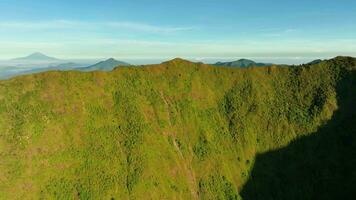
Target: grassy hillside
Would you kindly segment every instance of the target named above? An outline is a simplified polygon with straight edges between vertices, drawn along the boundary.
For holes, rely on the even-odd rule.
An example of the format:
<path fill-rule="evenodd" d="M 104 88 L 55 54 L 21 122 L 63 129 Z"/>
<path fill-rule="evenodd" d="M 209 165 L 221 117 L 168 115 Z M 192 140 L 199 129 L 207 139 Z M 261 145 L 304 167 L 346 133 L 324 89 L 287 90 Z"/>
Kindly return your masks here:
<path fill-rule="evenodd" d="M 294 67 L 271 67 L 238 69 L 209 66 L 177 59 L 158 65 L 139 67 L 120 67 L 111 72 L 49 72 L 19 77 L 6 81 L 0 81 L 0 199 L 242 199 L 258 199 L 250 194 L 260 191 L 250 187 L 257 180 L 262 183 L 266 182 L 255 167 L 259 165 L 261 155 L 287 148 L 294 143 L 309 136 L 317 135 L 332 120 L 340 105 L 339 92 L 355 91 L 356 59 L 339 57 L 319 64 Z M 315 195 L 316 190 L 307 189 L 323 182 L 323 178 L 307 181 L 306 189 L 290 188 L 296 194 Z M 336 123 L 337 129 L 331 129 L 333 137 L 344 137 L 341 133 L 350 128 L 355 129 L 354 123 L 348 126 L 337 126 L 345 122 L 348 118 Z M 267 170 L 276 171 L 285 156 L 274 156 Z M 346 150 L 352 155 L 355 151 L 354 132 L 351 131 Z M 349 160 L 341 160 L 330 165 L 341 169 L 347 161 L 355 163 L 355 157 L 349 156 Z M 281 178 L 270 182 L 275 184 L 274 190 L 284 186 L 284 174 Z M 292 153 L 303 157 L 308 149 L 299 149 Z M 337 170 L 334 179 L 342 182 L 343 174 Z M 354 114 L 354 105 L 350 102 L 345 109 Z M 347 175 L 355 180 L 356 172 L 350 168 Z M 300 174 L 305 177 L 312 176 L 313 170 Z M 346 99 L 354 98 L 355 92 L 348 92 Z M 345 190 L 345 196 L 349 198 L 353 190 Z M 341 158 L 343 152 L 332 152 Z M 265 186 L 258 188 L 264 192 L 268 191 Z M 293 172 L 293 160 L 290 168 L 288 172 Z M 340 189 L 334 189 L 332 193 L 339 193 Z M 284 196 L 274 196 L 276 200 Z M 337 151 L 337 146 L 331 150 Z"/>

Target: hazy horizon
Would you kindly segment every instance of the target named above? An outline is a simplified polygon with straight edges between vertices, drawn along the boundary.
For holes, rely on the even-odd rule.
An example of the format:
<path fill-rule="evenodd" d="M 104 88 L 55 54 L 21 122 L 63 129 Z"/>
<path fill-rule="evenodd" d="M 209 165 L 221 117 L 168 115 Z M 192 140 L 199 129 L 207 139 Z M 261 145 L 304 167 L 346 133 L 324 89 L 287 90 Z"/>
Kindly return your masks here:
<path fill-rule="evenodd" d="M 56 61 L 59 63 L 68 62 L 74 62 L 83 63 L 87 62 L 89 63 L 102 61 L 111 58 L 118 60 L 127 62 L 131 64 L 135 64 L 139 65 L 144 64 L 157 64 L 169 60 L 176 58 L 180 58 L 192 61 L 193 62 L 203 62 L 208 64 L 212 64 L 218 62 L 228 62 L 235 61 L 241 59 L 249 59 L 258 62 L 278 64 L 301 64 L 310 62 L 317 59 L 329 59 L 333 58 L 337 56 L 346 56 L 342 55 L 319 57 L 314 56 L 308 57 L 286 57 L 282 58 L 264 57 L 245 57 L 241 56 L 231 57 L 188 57 L 190 56 L 182 57 L 178 56 L 158 57 L 107 57 L 85 58 L 74 58 L 62 57 L 54 55 L 49 55 L 45 53 L 37 51 L 32 53 L 41 53 L 47 56 L 53 57 L 60 60 Z M 26 55 L 20 55 L 16 57 L 4 58 L 0 59 L 0 66 L 4 64 L 11 64 L 13 59 L 25 57 L 32 54 L 28 54 Z"/>

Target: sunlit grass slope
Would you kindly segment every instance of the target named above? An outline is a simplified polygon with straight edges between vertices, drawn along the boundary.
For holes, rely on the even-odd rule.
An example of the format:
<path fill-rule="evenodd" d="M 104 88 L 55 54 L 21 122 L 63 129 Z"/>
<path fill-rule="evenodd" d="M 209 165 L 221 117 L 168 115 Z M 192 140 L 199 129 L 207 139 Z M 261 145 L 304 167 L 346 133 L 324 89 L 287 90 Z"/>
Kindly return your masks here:
<path fill-rule="evenodd" d="M 120 67 L 111 72 L 49 72 L 19 77 L 0 82 L 0 199 L 240 199 L 239 192 L 249 178 L 256 154 L 278 149 L 283 147 L 302 136 L 311 134 L 328 121 L 337 109 L 337 93 L 335 85 L 350 71 L 355 70 L 356 62 L 353 58 L 340 57 L 318 64 L 293 67 L 269 67 L 240 69 L 217 67 L 177 59 L 158 65 L 138 67 Z"/>

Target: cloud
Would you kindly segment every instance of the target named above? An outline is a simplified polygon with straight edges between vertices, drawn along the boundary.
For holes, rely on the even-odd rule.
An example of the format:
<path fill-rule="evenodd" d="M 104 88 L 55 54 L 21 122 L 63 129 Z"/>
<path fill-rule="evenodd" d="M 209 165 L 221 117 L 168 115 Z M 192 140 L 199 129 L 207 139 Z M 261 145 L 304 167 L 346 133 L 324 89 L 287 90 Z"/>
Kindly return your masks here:
<path fill-rule="evenodd" d="M 31 21 L 0 21 L 0 31 L 11 31 L 15 30 L 30 31 L 59 30 L 63 30 L 94 29 L 111 29 L 133 31 L 137 31 L 153 33 L 170 33 L 187 31 L 191 31 L 197 28 L 193 27 L 168 26 L 161 26 L 143 23 L 132 22 L 120 21 L 113 21 L 93 22 L 81 21 L 59 20 L 54 20 L 50 21 L 39 21 L 35 22 Z"/>
<path fill-rule="evenodd" d="M 107 22 L 109 23 L 104 23 L 103 25 L 108 27 L 117 28 L 129 29 L 134 30 L 147 32 L 166 33 L 177 32 L 186 31 L 190 31 L 196 29 L 193 27 L 169 27 L 155 26 L 147 24 L 138 23 L 126 22 Z"/>
<path fill-rule="evenodd" d="M 273 28 L 271 29 L 266 29 L 259 31 L 261 32 L 263 36 L 270 37 L 278 37 L 287 36 L 300 33 L 300 31 L 301 30 L 292 28 L 284 29 Z"/>

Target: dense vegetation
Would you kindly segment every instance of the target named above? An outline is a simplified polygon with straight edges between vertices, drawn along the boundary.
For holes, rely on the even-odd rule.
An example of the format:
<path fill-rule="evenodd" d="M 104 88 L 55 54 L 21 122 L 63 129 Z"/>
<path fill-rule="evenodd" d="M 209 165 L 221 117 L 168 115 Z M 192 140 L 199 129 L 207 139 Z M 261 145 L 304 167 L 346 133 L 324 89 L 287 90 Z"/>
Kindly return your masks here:
<path fill-rule="evenodd" d="M 353 103 L 355 99 L 356 59 L 339 57 L 319 64 L 288 67 L 267 67 L 238 69 L 210 66 L 177 59 L 158 65 L 138 67 L 120 67 L 111 72 L 49 72 L 23 76 L 0 82 L 0 199 L 287 199 L 291 197 L 298 199 L 317 199 L 318 195 L 325 199 L 339 196 L 343 199 L 351 198 L 354 194 L 356 174 L 355 167 L 355 109 Z"/>

